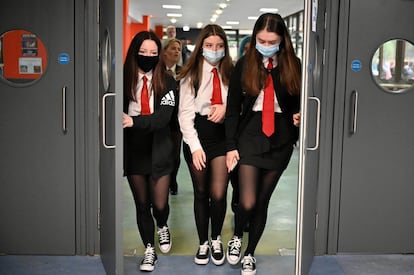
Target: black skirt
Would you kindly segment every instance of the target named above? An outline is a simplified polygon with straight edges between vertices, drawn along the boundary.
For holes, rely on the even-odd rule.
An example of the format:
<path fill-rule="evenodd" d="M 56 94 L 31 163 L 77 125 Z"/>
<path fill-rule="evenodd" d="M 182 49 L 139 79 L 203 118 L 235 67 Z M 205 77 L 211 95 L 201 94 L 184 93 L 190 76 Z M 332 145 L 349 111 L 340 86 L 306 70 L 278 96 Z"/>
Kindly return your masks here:
<path fill-rule="evenodd" d="M 240 158 L 239 164 L 251 165 L 260 168 L 272 170 L 284 171 L 286 168 L 289 162 L 293 152 L 293 146 L 296 140 L 293 130 L 293 122 L 291 118 L 283 114 L 275 113 L 275 132 L 272 136 L 268 137 L 262 132 L 262 120 L 261 122 L 262 112 L 256 112 L 251 118 L 241 133 L 238 142 L 238 147 Z"/>
<path fill-rule="evenodd" d="M 226 154 L 225 132 L 225 128 L 224 123 L 215 123 L 207 120 L 208 116 L 202 116 L 196 113 L 194 124 L 197 131 L 198 137 L 203 149 L 206 154 L 207 161 L 211 160 L 219 156 L 225 156 Z M 183 145 L 183 150 L 184 156 L 187 162 L 192 162 L 192 155 L 189 147 L 185 142 Z"/>

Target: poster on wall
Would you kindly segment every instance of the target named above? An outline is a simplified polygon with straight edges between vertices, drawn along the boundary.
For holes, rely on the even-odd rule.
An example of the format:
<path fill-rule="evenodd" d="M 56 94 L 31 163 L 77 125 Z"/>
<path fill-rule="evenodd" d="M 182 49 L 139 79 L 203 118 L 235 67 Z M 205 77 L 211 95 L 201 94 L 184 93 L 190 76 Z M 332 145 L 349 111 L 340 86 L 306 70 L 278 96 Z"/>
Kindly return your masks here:
<path fill-rule="evenodd" d="M 25 56 L 37 56 L 38 54 L 38 49 L 37 38 L 35 34 L 22 34 L 22 55 Z"/>
<path fill-rule="evenodd" d="M 19 73 L 22 74 L 41 74 L 42 72 L 42 58 L 34 58 L 22 57 L 24 58 L 19 58 Z"/>

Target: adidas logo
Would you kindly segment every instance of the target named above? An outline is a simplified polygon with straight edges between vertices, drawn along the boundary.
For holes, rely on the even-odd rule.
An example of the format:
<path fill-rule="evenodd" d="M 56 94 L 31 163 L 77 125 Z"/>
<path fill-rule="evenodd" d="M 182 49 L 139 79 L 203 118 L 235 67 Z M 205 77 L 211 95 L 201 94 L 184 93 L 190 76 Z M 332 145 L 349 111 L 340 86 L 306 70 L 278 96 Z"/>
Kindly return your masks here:
<path fill-rule="evenodd" d="M 165 94 L 161 100 L 160 106 L 161 105 L 175 106 L 175 97 L 172 89 L 171 91 L 170 91 L 166 94 Z"/>

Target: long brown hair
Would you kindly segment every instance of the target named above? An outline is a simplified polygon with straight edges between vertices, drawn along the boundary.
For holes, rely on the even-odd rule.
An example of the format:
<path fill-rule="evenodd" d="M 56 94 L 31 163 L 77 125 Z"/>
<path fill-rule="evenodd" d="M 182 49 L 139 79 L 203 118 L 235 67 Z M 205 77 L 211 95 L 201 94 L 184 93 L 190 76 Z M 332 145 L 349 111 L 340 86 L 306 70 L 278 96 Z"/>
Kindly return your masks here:
<path fill-rule="evenodd" d="M 243 88 L 248 94 L 255 95 L 259 94 L 264 85 L 267 73 L 263 65 L 263 57 L 256 49 L 256 39 L 257 33 L 263 30 L 275 33 L 283 38 L 279 46 L 279 51 L 277 54 L 277 58 L 280 75 L 280 81 L 283 87 L 285 87 L 290 95 L 297 95 L 300 93 L 301 85 L 301 67 L 297 57 L 296 57 L 288 30 L 283 19 L 279 14 L 265 13 L 260 16 L 255 23 L 251 40 L 251 44 L 246 54 L 246 65 L 243 80 Z"/>
<path fill-rule="evenodd" d="M 204 58 L 202 54 L 204 49 L 202 48 L 204 40 L 210 36 L 214 35 L 218 36 L 223 40 L 225 47 L 225 55 L 220 61 L 219 65 L 219 69 L 223 84 L 228 85 L 230 78 L 231 73 L 233 69 L 233 65 L 232 60 L 230 56 L 227 37 L 223 29 L 219 25 L 213 24 L 207 24 L 201 31 L 197 39 L 194 50 L 186 64 L 182 68 L 178 77 L 179 80 L 189 75 L 191 79 L 191 86 L 198 90 L 202 77 L 202 72 L 203 62 Z"/>
<path fill-rule="evenodd" d="M 132 101 L 136 101 L 136 90 L 138 79 L 138 73 L 139 67 L 137 63 L 137 57 L 140 48 L 144 40 L 152 40 L 156 43 L 158 50 L 158 56 L 160 57 L 162 51 L 161 42 L 155 33 L 151 31 L 143 31 L 136 34 L 130 44 L 126 57 L 123 70 L 124 76 L 124 94 L 128 99 Z M 165 79 L 164 75 L 166 70 L 162 58 L 160 60 L 157 64 L 153 71 L 152 81 L 151 84 L 155 94 L 158 95 L 162 93 L 165 87 Z"/>

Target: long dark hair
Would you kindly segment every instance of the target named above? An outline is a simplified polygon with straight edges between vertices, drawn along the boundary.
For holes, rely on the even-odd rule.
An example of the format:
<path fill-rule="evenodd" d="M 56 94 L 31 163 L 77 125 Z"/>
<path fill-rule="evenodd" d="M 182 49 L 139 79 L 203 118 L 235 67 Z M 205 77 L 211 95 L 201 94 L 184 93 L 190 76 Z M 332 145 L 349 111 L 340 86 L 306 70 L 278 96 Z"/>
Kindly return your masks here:
<path fill-rule="evenodd" d="M 260 16 L 255 23 L 251 40 L 251 44 L 246 54 L 246 63 L 245 72 L 243 80 L 243 87 L 248 94 L 254 95 L 258 95 L 264 86 L 266 75 L 266 71 L 263 65 L 263 57 L 256 49 L 256 39 L 257 33 L 263 30 L 275 33 L 283 38 L 279 46 L 280 50 L 277 54 L 277 58 L 280 75 L 280 79 L 282 86 L 286 88 L 290 95 L 297 95 L 300 93 L 301 85 L 301 68 L 300 63 L 294 52 L 289 32 L 282 17 L 278 14 L 266 13 Z"/>
<path fill-rule="evenodd" d="M 214 35 L 218 36 L 223 40 L 225 47 L 225 56 L 221 60 L 219 64 L 219 69 L 223 84 L 228 85 L 231 73 L 233 69 L 233 65 L 232 60 L 230 56 L 227 37 L 223 29 L 219 25 L 213 24 L 207 24 L 201 31 L 197 39 L 194 50 L 191 55 L 189 59 L 180 72 L 178 79 L 182 79 L 188 75 L 191 77 L 191 87 L 195 87 L 197 91 L 201 82 L 203 62 L 204 58 L 202 54 L 203 50 L 202 48 L 204 40 L 210 36 Z"/>
<path fill-rule="evenodd" d="M 137 56 L 140 48 L 144 40 L 152 40 L 156 43 L 158 50 L 158 56 L 160 56 L 162 51 L 161 41 L 154 32 L 150 31 L 141 31 L 135 35 L 133 39 L 130 44 L 126 57 L 123 70 L 124 76 L 124 94 L 128 99 L 132 101 L 136 101 L 136 90 L 138 79 L 138 75 L 139 67 L 137 63 Z M 152 79 L 152 84 L 151 84 L 155 94 L 158 95 L 164 90 L 165 86 L 165 66 L 163 62 L 161 57 L 160 60 L 154 69 Z"/>

